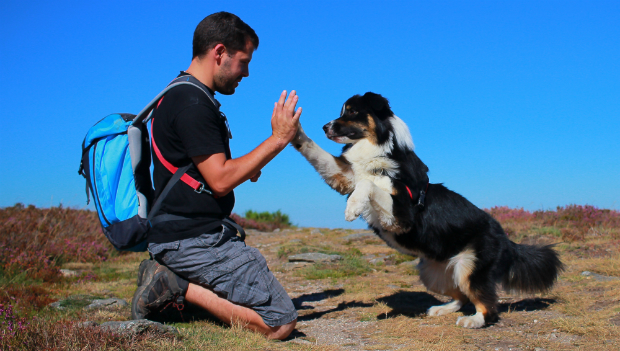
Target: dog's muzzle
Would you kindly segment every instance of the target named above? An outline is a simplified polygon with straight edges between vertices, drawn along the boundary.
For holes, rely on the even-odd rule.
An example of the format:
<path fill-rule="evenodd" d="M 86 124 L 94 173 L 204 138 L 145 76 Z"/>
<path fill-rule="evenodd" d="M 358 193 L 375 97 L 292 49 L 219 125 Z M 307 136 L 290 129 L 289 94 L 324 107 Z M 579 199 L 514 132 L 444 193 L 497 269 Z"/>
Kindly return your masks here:
<path fill-rule="evenodd" d="M 331 121 L 323 126 L 323 129 L 326 135 L 326 137 L 331 138 L 336 136 L 336 134 L 333 129 L 334 123 L 334 121 Z"/>

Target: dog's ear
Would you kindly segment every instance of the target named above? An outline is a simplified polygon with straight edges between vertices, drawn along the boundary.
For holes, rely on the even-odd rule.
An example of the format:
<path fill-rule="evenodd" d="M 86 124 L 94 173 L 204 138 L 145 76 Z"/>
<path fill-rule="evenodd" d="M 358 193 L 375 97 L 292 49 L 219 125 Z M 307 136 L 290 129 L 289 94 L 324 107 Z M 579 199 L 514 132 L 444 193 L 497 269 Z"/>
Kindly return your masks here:
<path fill-rule="evenodd" d="M 371 92 L 367 92 L 362 96 L 362 100 L 375 111 L 375 113 L 379 118 L 383 119 L 388 117 L 392 115 L 388 100 L 382 96 L 378 94 Z"/>

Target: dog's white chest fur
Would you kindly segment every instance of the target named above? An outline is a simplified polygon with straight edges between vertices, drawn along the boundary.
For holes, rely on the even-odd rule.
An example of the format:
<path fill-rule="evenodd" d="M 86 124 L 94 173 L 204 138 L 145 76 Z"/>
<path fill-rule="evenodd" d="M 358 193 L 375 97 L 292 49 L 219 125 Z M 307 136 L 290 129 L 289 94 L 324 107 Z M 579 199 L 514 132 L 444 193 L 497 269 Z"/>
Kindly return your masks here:
<path fill-rule="evenodd" d="M 343 155 L 351 164 L 355 187 L 348 200 L 344 218 L 349 221 L 353 220 L 361 215 L 366 222 L 373 227 L 400 232 L 403 228 L 398 228 L 393 212 L 393 200 L 391 196 L 393 192 L 393 185 L 392 178 L 398 174 L 398 164 L 386 156 L 391 149 L 391 141 L 382 145 L 376 145 L 367 140 L 361 140 L 348 149 Z"/>
<path fill-rule="evenodd" d="M 395 176 L 398 172 L 398 166 L 396 162 L 387 157 L 386 153 L 392 150 L 385 146 L 378 146 L 373 144 L 367 140 L 360 140 L 342 155 L 350 162 L 356 186 L 363 180 L 369 180 L 382 190 L 389 193 L 393 193 L 393 184 L 391 178 Z M 387 145 L 391 145 L 390 141 Z"/>

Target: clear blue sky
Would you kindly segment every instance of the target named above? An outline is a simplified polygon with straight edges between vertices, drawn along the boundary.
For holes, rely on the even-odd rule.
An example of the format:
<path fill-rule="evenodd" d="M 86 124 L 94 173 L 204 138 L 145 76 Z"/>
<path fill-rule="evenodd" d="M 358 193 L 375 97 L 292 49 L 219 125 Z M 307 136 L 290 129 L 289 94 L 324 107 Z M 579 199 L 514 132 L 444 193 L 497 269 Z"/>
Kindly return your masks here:
<path fill-rule="evenodd" d="M 223 10 L 235 13 L 256 30 L 261 42 L 250 66 L 250 77 L 243 80 L 233 97 L 218 96 L 233 129 L 232 156 L 245 154 L 269 135 L 272 105 L 283 89 L 297 89 L 303 109 L 302 123 L 308 135 L 330 152 L 339 153 L 341 147 L 325 138 L 320 126 L 337 117 L 343 101 L 355 94 L 371 91 L 387 96 L 396 114 L 409 124 L 419 157 L 429 166 L 431 183 L 442 182 L 480 207 L 504 205 L 535 210 L 570 204 L 588 204 L 620 210 L 620 2 L 616 1 L 366 1 L 246 1 L 177 1 L 33 2 L 1 1 L 0 14 L 0 208 L 19 202 L 45 207 L 59 205 L 85 208 L 84 180 L 77 174 L 82 140 L 88 128 L 105 115 L 115 112 L 137 112 L 190 62 L 193 30 L 206 15 Z M 362 220 L 348 224 L 344 219 L 345 198 L 328 188 L 305 160 L 290 147 L 265 168 L 258 183 L 242 184 L 237 190 L 237 214 L 249 209 L 274 211 L 281 208 L 296 223 L 304 226 L 364 228 Z"/>

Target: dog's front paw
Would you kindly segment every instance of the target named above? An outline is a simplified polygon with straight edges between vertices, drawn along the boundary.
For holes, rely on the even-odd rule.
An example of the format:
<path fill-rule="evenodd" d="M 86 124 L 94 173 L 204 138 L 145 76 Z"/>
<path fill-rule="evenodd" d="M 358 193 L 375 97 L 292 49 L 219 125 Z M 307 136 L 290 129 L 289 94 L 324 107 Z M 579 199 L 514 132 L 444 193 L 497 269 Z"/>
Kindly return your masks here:
<path fill-rule="evenodd" d="M 361 213 L 356 213 L 355 211 L 351 211 L 348 207 L 345 211 L 345 219 L 350 222 L 353 221 L 359 217 Z"/>
<path fill-rule="evenodd" d="M 295 136 L 291 141 L 291 145 L 292 145 L 298 150 L 302 149 L 303 144 L 307 142 L 309 139 L 306 135 L 302 128 L 300 123 L 299 122 L 297 132 Z"/>
<path fill-rule="evenodd" d="M 358 218 L 363 212 L 364 207 L 364 203 L 360 201 L 356 201 L 352 198 L 351 197 L 347 203 L 347 206 L 345 210 L 345 219 L 350 222 Z"/>
<path fill-rule="evenodd" d="M 475 329 L 483 327 L 485 325 L 485 321 L 484 317 L 482 313 L 479 312 L 472 316 L 463 316 L 458 318 L 456 324 L 457 326 L 461 326 L 465 328 Z"/>

